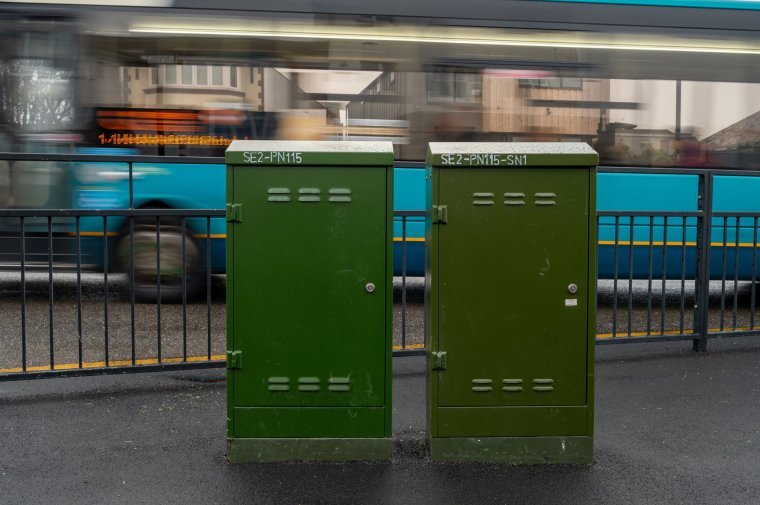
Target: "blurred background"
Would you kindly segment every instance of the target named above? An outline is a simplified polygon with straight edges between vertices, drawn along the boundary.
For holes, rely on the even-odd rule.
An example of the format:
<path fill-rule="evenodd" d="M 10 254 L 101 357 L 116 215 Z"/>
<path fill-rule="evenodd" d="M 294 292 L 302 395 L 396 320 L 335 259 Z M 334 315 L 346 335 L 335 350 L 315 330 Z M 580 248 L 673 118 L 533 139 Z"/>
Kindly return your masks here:
<path fill-rule="evenodd" d="M 422 161 L 429 141 L 585 141 L 600 152 L 603 165 L 760 168 L 760 13 L 755 2 L 664 1 L 616 2 L 513 1 L 349 2 L 339 0 L 283 2 L 231 0 L 143 0 L 128 2 L 101 1 L 50 2 L 0 2 L 0 152 L 27 153 L 141 154 L 176 156 L 220 156 L 232 139 L 307 139 L 390 140 L 399 160 Z M 113 208 L 125 205 L 118 186 L 122 166 L 0 160 L 0 208 Z M 144 177 L 169 169 L 154 166 Z M 197 174 L 195 181 L 222 176 Z"/>

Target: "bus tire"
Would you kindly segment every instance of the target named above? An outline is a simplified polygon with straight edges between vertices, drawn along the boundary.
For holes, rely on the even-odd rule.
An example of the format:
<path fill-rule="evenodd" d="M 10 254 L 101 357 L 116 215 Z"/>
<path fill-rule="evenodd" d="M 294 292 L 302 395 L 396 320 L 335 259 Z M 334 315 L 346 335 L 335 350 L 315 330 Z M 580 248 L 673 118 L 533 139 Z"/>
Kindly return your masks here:
<path fill-rule="evenodd" d="M 199 246 L 192 236 L 187 225 L 183 237 L 181 219 L 174 217 L 163 217 L 160 224 L 160 303 L 181 303 L 183 299 L 183 290 L 182 275 L 183 271 L 182 244 L 184 239 L 185 254 L 184 267 L 186 278 L 184 289 L 186 294 L 185 298 L 189 300 L 197 294 L 202 284 L 201 253 Z M 134 300 L 139 303 L 155 303 L 159 300 L 157 282 L 157 227 L 155 218 L 141 218 L 134 221 L 134 277 L 132 265 L 132 238 L 129 223 L 121 233 L 115 251 L 120 271 L 126 273 L 134 292 Z"/>

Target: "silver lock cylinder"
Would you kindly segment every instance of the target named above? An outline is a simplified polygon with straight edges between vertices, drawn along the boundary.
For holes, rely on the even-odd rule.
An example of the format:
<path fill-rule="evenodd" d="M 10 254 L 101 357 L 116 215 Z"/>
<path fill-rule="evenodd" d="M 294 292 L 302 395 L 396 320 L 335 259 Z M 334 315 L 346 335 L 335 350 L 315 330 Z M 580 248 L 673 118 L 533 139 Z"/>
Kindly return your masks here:
<path fill-rule="evenodd" d="M 365 287 L 366 291 L 369 293 L 373 293 L 375 290 L 375 285 L 372 283 L 367 283 Z"/>
<path fill-rule="evenodd" d="M 573 294 L 577 293 L 578 289 L 577 285 L 575 284 L 569 284 L 567 288 L 568 292 L 572 294 Z"/>

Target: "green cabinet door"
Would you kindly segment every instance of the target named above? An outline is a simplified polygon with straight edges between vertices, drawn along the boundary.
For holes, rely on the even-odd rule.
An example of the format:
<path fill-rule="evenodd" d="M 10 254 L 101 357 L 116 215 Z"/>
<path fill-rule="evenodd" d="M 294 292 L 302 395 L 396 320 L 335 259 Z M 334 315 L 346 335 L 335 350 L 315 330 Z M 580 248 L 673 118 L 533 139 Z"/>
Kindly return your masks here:
<path fill-rule="evenodd" d="M 434 203 L 447 206 L 446 223 L 436 224 L 438 236 L 437 267 L 438 314 L 439 350 L 446 352 L 446 368 L 438 372 L 438 406 L 586 405 L 589 227 L 589 170 L 561 168 L 487 170 L 472 168 L 441 169 L 437 195 L 433 195 Z"/>
<path fill-rule="evenodd" d="M 242 206 L 242 222 L 235 224 L 233 247 L 234 283 L 233 348 L 242 352 L 242 366 L 234 371 L 233 394 L 235 407 L 300 406 L 383 406 L 385 397 L 386 229 L 386 168 L 349 167 L 321 168 L 279 166 L 275 167 L 237 167 L 234 173 L 234 201 Z"/>

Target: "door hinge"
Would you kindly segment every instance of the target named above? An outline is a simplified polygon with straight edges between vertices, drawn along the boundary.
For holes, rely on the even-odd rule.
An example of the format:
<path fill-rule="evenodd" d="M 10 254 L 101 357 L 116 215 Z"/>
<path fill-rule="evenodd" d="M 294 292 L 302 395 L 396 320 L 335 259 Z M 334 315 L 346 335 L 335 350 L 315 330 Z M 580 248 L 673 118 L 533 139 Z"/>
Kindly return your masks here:
<path fill-rule="evenodd" d="M 441 223 L 443 224 L 447 223 L 448 214 L 446 205 L 437 205 L 439 206 L 434 205 L 432 208 L 432 224 L 437 224 Z"/>
<path fill-rule="evenodd" d="M 227 351 L 226 354 L 227 359 L 227 363 L 226 367 L 229 369 L 242 369 L 242 351 Z"/>
<path fill-rule="evenodd" d="M 432 362 L 431 360 L 431 370 L 447 370 L 447 353 L 444 351 L 435 351 L 431 353 Z"/>
<path fill-rule="evenodd" d="M 227 222 L 242 222 L 242 204 L 231 204 L 227 203 L 226 206 L 226 218 Z"/>

